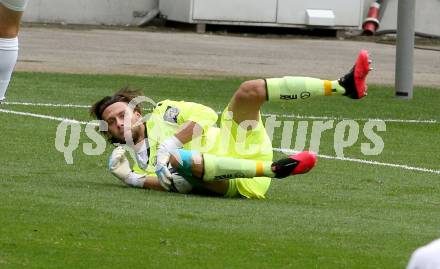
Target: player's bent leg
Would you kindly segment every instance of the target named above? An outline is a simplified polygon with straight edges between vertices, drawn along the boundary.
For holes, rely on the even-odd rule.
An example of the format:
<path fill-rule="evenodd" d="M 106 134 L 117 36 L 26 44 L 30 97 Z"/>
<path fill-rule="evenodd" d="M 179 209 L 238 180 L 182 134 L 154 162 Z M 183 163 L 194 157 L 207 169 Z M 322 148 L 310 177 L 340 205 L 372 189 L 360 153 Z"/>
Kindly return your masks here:
<path fill-rule="evenodd" d="M 306 151 L 295 154 L 274 162 L 269 161 L 241 159 L 217 156 L 210 154 L 201 154 L 196 151 L 180 150 L 170 159 L 171 166 L 179 171 L 177 172 L 195 186 L 199 185 L 201 179 L 205 182 L 216 181 L 222 181 L 237 178 L 252 178 L 257 177 L 284 178 L 293 175 L 305 173 L 309 171 L 315 166 L 317 159 L 315 153 Z"/>
<path fill-rule="evenodd" d="M 267 84 L 267 93 L 269 101 L 286 100 L 304 100 L 311 97 L 324 96 L 343 95 L 355 99 L 359 99 L 367 95 L 366 77 L 371 69 L 370 66 L 371 61 L 367 51 L 363 50 L 359 54 L 353 67 L 346 75 L 337 80 L 324 80 L 306 77 L 294 77 L 272 78 L 266 80 Z"/>
<path fill-rule="evenodd" d="M 254 121 L 254 123 L 249 124 L 249 127 L 255 128 L 258 122 L 260 114 L 259 113 L 260 109 L 263 104 L 267 99 L 266 94 L 266 85 L 264 80 L 260 79 L 258 80 L 254 80 L 243 82 L 233 96 L 229 103 L 228 110 L 232 112 L 232 116 L 234 121 L 239 124 L 245 121 Z"/>
<path fill-rule="evenodd" d="M 228 198 L 245 197 L 251 199 L 255 198 L 257 199 L 261 199 L 265 198 L 264 194 L 266 193 L 270 184 L 270 178 L 268 182 L 265 178 L 251 179 L 235 179 L 208 181 L 203 181 L 204 167 L 204 161 L 201 153 L 183 150 L 178 150 L 175 154 L 171 156 L 170 161 L 171 166 L 178 171 L 179 175 L 183 176 L 194 188 L 201 190 L 203 195 L 207 193 L 203 191 L 207 189 L 211 193 L 217 194 Z"/>
<path fill-rule="evenodd" d="M 209 154 L 203 154 L 204 167 L 203 180 L 206 181 L 221 180 L 235 178 L 244 178 L 265 177 L 281 179 L 293 175 L 308 173 L 316 164 L 317 160 L 316 154 L 312 152 L 304 151 L 274 162 L 270 161 L 253 160 L 232 158 L 228 157 L 220 157 Z"/>
<path fill-rule="evenodd" d="M 202 180 L 203 176 L 203 157 L 199 152 L 195 151 L 182 150 L 178 149 L 176 153 L 171 156 L 170 161 L 171 166 L 178 171 L 179 175 L 183 177 L 195 188 L 199 188 L 208 190 L 212 192 L 220 195 L 224 195 L 228 193 L 231 189 L 227 180 L 212 182 L 206 182 Z"/>

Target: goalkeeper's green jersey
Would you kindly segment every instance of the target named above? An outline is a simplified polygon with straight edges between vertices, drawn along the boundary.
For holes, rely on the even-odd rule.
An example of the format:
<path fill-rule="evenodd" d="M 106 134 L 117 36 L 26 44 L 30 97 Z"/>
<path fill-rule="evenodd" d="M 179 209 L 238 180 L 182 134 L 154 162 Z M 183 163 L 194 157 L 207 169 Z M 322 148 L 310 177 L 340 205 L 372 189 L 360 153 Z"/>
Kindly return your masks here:
<path fill-rule="evenodd" d="M 151 176 L 155 176 L 156 155 L 159 145 L 167 139 L 175 135 L 184 124 L 190 121 L 195 122 L 203 128 L 203 133 L 188 143 L 184 145 L 184 149 L 191 150 L 195 150 L 201 153 L 208 153 L 220 156 L 226 156 L 243 159 L 266 160 L 272 160 L 272 146 L 260 118 L 258 126 L 251 131 L 244 131 L 242 135 L 237 135 L 237 131 L 240 127 L 230 118 L 226 107 L 223 113 L 218 128 L 217 125 L 218 116 L 215 111 L 208 107 L 197 103 L 181 101 L 164 100 L 158 103 L 149 116 L 146 121 L 146 134 L 149 148 L 148 161 L 147 165 L 145 169 L 141 169 L 139 165 L 134 165 L 133 170 L 138 173 L 146 174 Z M 229 183 L 236 185 L 241 195 L 251 198 L 264 198 L 264 194 L 270 186 L 270 178 L 255 178 L 253 179 L 238 179 Z M 231 193 L 230 197 L 237 194 Z"/>
<path fill-rule="evenodd" d="M 165 100 L 158 103 L 146 120 L 146 134 L 148 141 L 149 151 L 148 162 L 146 170 L 140 169 L 137 164 L 134 169 L 150 175 L 155 175 L 156 155 L 157 150 L 160 144 L 177 133 L 180 128 L 186 123 L 190 121 L 198 123 L 203 129 L 202 135 L 194 139 L 190 142 L 184 145 L 184 149 L 193 150 L 197 150 L 203 153 L 210 151 L 205 150 L 206 145 L 215 145 L 215 141 L 219 131 L 219 129 L 215 127 L 218 117 L 217 113 L 209 107 L 199 104 L 191 102 Z"/>

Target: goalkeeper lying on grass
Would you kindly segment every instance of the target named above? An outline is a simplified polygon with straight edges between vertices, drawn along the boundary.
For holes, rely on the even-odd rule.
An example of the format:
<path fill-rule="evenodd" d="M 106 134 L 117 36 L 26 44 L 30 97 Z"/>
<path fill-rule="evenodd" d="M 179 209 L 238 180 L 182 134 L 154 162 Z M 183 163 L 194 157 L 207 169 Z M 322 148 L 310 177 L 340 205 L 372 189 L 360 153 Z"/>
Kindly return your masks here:
<path fill-rule="evenodd" d="M 110 142 L 119 144 L 110 156 L 109 167 L 111 173 L 130 186 L 165 191 L 185 193 L 194 192 L 229 197 L 264 198 L 270 186 L 271 178 L 283 178 L 293 175 L 305 173 L 314 167 L 316 160 L 315 154 L 310 152 L 302 152 L 274 162 L 271 142 L 263 125 L 260 114 L 260 107 L 266 102 L 288 101 L 295 102 L 311 97 L 339 95 L 357 99 L 365 97 L 367 88 L 365 82 L 370 63 L 367 51 L 361 51 L 353 68 L 350 72 L 338 80 L 330 81 L 304 77 L 289 77 L 247 81 L 243 83 L 235 93 L 220 118 L 220 128 L 213 127 L 219 117 L 211 108 L 195 103 L 166 100 L 158 103 L 147 120 L 142 123 L 141 107 L 136 105 L 138 93 L 124 89 L 93 104 L 91 115 L 107 123 L 109 129 L 105 133 Z M 137 162 L 131 167 L 126 155 L 128 148 Z"/>

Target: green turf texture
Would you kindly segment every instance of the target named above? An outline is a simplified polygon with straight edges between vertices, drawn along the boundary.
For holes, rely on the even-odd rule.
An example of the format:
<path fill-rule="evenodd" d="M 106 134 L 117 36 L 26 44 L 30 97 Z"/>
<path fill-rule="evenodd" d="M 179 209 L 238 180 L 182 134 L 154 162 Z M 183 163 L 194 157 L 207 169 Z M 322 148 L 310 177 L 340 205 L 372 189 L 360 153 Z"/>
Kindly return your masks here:
<path fill-rule="evenodd" d="M 82 132 L 80 148 L 74 152 L 74 165 L 67 165 L 61 153 L 54 146 L 57 121 L 0 113 L 0 268 L 403 268 L 415 248 L 440 236 L 440 175 L 336 160 L 320 159 L 316 168 L 308 174 L 273 182 L 265 200 L 225 199 L 157 192 L 126 187 L 107 172 L 107 158 L 112 149 L 109 145 L 103 156 L 87 156 L 82 151 L 82 143 L 91 142 Z M 221 111 L 243 79 L 229 78 L 193 79 L 188 78 L 16 73 L 8 93 L 8 101 L 26 102 L 88 104 L 125 86 L 143 89 L 145 94 L 156 101 L 171 99 L 198 102 Z M 408 101 L 394 98 L 392 87 L 370 86 L 369 97 L 358 101 L 340 97 L 320 98 L 303 102 L 266 104 L 263 113 L 292 114 L 354 118 L 440 119 L 439 107 L 440 89 L 416 88 L 414 100 Z M 352 147 L 344 151 L 348 157 L 440 170 L 439 144 L 440 124 L 387 123 L 387 132 L 379 133 L 386 145 L 380 156 L 364 156 L 360 150 L 361 139 Z M 90 121 L 87 109 L 75 108 L 29 107 L 3 104 L 0 108 Z M 334 156 L 333 131 L 325 131 L 321 141 L 320 153 Z M 275 131 L 274 146 L 279 146 L 281 127 Z M 361 129 L 365 122 L 359 121 Z"/>

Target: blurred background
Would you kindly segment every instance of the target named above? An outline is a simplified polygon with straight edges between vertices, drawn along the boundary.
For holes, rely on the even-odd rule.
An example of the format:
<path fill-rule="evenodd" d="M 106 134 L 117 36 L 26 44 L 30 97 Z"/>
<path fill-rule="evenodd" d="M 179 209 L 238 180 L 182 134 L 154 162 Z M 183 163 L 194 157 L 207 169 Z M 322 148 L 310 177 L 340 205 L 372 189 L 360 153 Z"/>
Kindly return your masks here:
<path fill-rule="evenodd" d="M 198 25 L 198 30 L 203 32 L 206 25 L 243 25 L 298 28 L 316 28 L 346 30 L 360 30 L 367 17 L 371 5 L 376 2 L 380 5 L 378 17 L 379 22 L 378 31 L 392 31 L 396 29 L 397 15 L 397 0 L 386 0 L 382 1 L 368 0 L 261 0 L 225 0 L 221 1 L 211 0 L 97 0 L 91 1 L 87 0 L 34 0 L 29 3 L 24 16 L 24 22 L 41 23 L 49 23 L 126 26 L 147 24 L 154 18 L 159 17 L 166 20 Z M 416 1 L 416 32 L 428 35 L 440 36 L 440 17 L 437 12 L 440 8 L 440 0 Z"/>

